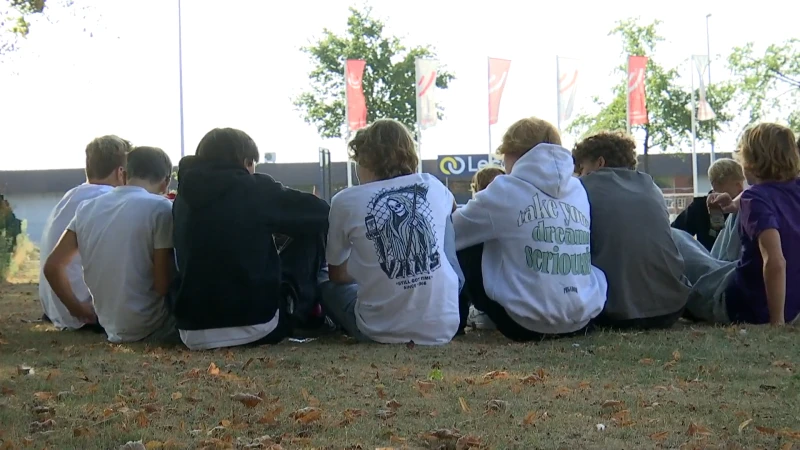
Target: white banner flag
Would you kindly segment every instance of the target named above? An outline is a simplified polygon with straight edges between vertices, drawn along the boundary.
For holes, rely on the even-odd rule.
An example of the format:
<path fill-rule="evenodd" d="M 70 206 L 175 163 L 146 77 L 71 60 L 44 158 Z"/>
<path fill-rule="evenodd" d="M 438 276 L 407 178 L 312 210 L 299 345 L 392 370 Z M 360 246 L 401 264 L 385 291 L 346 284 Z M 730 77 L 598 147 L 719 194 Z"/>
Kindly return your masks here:
<path fill-rule="evenodd" d="M 699 84 L 699 99 L 697 107 L 697 121 L 706 121 L 714 119 L 716 115 L 710 106 L 707 100 L 706 89 L 704 82 L 704 77 L 709 64 L 709 57 L 706 55 L 694 55 L 693 60 L 698 74 Z"/>
<path fill-rule="evenodd" d="M 580 61 L 575 59 L 558 57 L 558 81 L 557 86 L 558 90 L 559 110 L 559 122 L 564 123 L 573 115 L 575 104 Z"/>
<path fill-rule="evenodd" d="M 416 79 L 416 97 L 417 119 L 418 125 L 422 131 L 433 126 L 438 122 L 438 116 L 435 99 L 436 80 L 439 67 L 439 61 L 430 59 L 416 59 L 415 63 Z"/>

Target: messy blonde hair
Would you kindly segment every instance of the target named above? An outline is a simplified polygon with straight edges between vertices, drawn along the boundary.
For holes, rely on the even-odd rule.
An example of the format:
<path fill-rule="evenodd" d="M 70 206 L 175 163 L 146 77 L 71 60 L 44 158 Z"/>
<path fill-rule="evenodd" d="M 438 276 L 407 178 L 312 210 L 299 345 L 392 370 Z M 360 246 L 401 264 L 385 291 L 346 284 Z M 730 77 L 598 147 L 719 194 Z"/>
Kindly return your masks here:
<path fill-rule="evenodd" d="M 727 181 L 745 181 L 745 178 L 742 166 L 735 160 L 727 158 L 723 158 L 715 161 L 708 169 L 708 176 L 709 180 L 712 185 L 724 183 Z"/>
<path fill-rule="evenodd" d="M 416 172 L 419 162 L 413 137 L 407 127 L 400 122 L 392 119 L 381 119 L 358 131 L 349 144 L 349 150 L 350 158 L 360 166 L 370 171 L 379 179 L 383 180 L 411 174 Z"/>
<path fill-rule="evenodd" d="M 800 173 L 800 156 L 795 136 L 789 128 L 775 123 L 761 123 L 745 130 L 739 142 L 737 156 L 743 167 L 745 173 L 754 177 L 759 181 L 787 181 L 797 178 Z"/>
<path fill-rule="evenodd" d="M 479 170 L 473 177 L 471 184 L 471 189 L 474 194 L 483 190 L 498 176 L 503 175 L 506 173 L 504 169 L 498 166 L 488 165 Z"/>
<path fill-rule="evenodd" d="M 561 138 L 556 128 L 548 122 L 538 118 L 532 117 L 519 120 L 510 126 L 502 138 L 502 142 L 496 152 L 501 155 L 508 155 L 521 156 L 539 144 L 546 143 L 557 145 L 561 145 Z"/>

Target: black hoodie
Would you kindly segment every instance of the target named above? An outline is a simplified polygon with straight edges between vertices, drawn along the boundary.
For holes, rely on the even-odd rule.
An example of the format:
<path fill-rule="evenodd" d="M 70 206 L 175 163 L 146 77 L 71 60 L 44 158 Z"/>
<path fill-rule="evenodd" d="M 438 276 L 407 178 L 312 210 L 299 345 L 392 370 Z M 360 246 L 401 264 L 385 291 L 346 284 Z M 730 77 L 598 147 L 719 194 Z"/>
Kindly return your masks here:
<path fill-rule="evenodd" d="M 266 174 L 251 174 L 243 167 L 213 165 L 195 158 L 182 163 L 179 172 L 178 193 L 173 205 L 174 228 L 174 243 L 180 278 L 173 307 L 179 330 L 196 330 L 255 325 L 269 322 L 277 312 L 281 278 L 281 264 L 273 239 L 273 233 L 295 236 L 327 233 L 329 205 L 314 195 L 287 188 Z"/>

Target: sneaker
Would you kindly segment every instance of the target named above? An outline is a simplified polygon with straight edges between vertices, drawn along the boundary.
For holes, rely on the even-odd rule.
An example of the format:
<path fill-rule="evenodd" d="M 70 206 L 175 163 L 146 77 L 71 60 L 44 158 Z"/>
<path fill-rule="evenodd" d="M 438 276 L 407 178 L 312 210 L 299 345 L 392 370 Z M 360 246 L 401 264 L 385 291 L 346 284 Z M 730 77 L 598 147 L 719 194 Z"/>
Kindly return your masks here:
<path fill-rule="evenodd" d="M 496 325 L 492 321 L 485 313 L 478 310 L 473 306 L 471 305 L 467 321 L 467 325 L 475 329 L 486 330 L 496 330 Z"/>

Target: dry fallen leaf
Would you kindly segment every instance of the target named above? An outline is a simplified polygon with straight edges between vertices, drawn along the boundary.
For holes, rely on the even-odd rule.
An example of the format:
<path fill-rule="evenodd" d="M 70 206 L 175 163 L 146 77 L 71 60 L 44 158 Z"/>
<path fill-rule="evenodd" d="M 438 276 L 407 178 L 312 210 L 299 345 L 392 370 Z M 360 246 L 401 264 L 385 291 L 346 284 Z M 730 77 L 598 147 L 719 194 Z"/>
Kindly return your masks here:
<path fill-rule="evenodd" d="M 390 410 L 380 410 L 376 413 L 377 417 L 383 420 L 386 420 L 395 416 L 396 416 L 396 411 L 392 410 L 388 409 Z"/>
<path fill-rule="evenodd" d="M 322 410 L 318 408 L 314 407 L 307 407 L 296 411 L 291 414 L 291 418 L 297 422 L 303 424 L 308 424 L 316 421 L 320 419 L 322 414 Z"/>
<path fill-rule="evenodd" d="M 397 399 L 392 399 L 386 403 L 386 408 L 393 409 L 397 409 L 401 407 L 403 405 L 396 400 Z"/>
<path fill-rule="evenodd" d="M 37 392 L 33 394 L 33 397 L 38 400 L 44 401 L 53 399 L 55 395 L 51 392 Z"/>
<path fill-rule="evenodd" d="M 466 435 L 458 439 L 456 443 L 456 450 L 466 450 L 480 448 L 481 446 L 481 438 L 476 436 Z"/>
<path fill-rule="evenodd" d="M 254 358 L 250 357 L 243 366 L 242 369 L 242 371 L 244 371 L 254 362 Z"/>
<path fill-rule="evenodd" d="M 507 379 L 510 377 L 509 376 L 508 372 L 504 371 L 493 371 L 484 375 L 483 378 L 485 380 L 496 380 Z"/>
<path fill-rule="evenodd" d="M 681 358 L 681 354 L 678 350 L 674 350 L 672 354 L 672 357 L 674 361 L 679 361 Z"/>
<path fill-rule="evenodd" d="M 702 436 L 707 436 L 713 433 L 707 428 L 701 425 L 698 425 L 693 422 L 691 422 L 687 431 L 688 436 L 693 436 L 697 435 Z"/>
<path fill-rule="evenodd" d="M 752 418 L 742 422 L 738 427 L 738 432 L 741 433 L 742 433 L 745 428 L 753 422 L 753 420 Z"/>
<path fill-rule="evenodd" d="M 52 429 L 57 423 L 52 419 L 48 419 L 40 422 L 34 422 L 29 425 L 29 429 L 31 433 L 36 433 Z"/>
<path fill-rule="evenodd" d="M 456 441 L 462 437 L 462 436 L 458 430 L 444 429 L 439 429 L 423 434 L 420 437 L 430 442 L 449 441 Z"/>
<path fill-rule="evenodd" d="M 135 420 L 137 424 L 140 428 L 144 428 L 148 426 L 150 422 L 145 412 L 144 411 L 140 411 L 136 416 Z"/>
<path fill-rule="evenodd" d="M 434 387 L 435 383 L 429 381 L 425 381 L 417 380 L 416 382 L 416 386 L 420 393 L 424 395 L 430 393 Z"/>
<path fill-rule="evenodd" d="M 494 399 L 487 402 L 486 407 L 487 412 L 505 412 L 508 408 L 508 402 L 501 400 Z"/>
<path fill-rule="evenodd" d="M 459 397 L 458 402 L 459 400 L 459 404 L 463 412 L 468 413 L 471 411 L 466 401 L 463 397 Z"/>
<path fill-rule="evenodd" d="M 668 431 L 662 431 L 664 432 L 660 432 L 654 433 L 649 436 L 651 440 L 658 441 L 662 441 L 666 439 L 668 437 L 669 433 Z"/>
<path fill-rule="evenodd" d="M 640 360 L 639 359 L 639 363 L 645 365 L 649 365 L 653 363 L 653 359 L 649 358 L 644 358 Z"/>
<path fill-rule="evenodd" d="M 176 392 L 172 394 L 171 395 L 172 400 L 178 400 L 182 398 L 183 396 L 184 395 L 180 392 Z"/>
<path fill-rule="evenodd" d="M 387 395 L 385 391 L 385 386 L 381 384 L 380 384 L 376 386 L 376 391 L 379 398 L 383 400 L 387 398 Z"/>
<path fill-rule="evenodd" d="M 601 404 L 601 408 L 604 409 L 618 409 L 624 406 L 624 403 L 620 401 L 616 400 L 606 400 Z"/>
<path fill-rule="evenodd" d="M 253 408 L 264 400 L 258 396 L 250 394 L 242 393 L 238 393 L 231 396 L 232 400 L 240 402 L 249 408 Z"/>
<path fill-rule="evenodd" d="M 83 426 L 83 427 L 74 428 L 73 431 L 73 437 L 91 436 L 91 430 L 87 427 Z"/>
<path fill-rule="evenodd" d="M 208 375 L 216 376 L 220 375 L 220 370 L 215 363 L 212 362 L 209 366 L 207 370 Z"/>
<path fill-rule="evenodd" d="M 771 435 L 775 435 L 777 432 L 775 429 L 767 427 L 757 426 L 754 428 L 759 432 L 763 434 Z"/>
<path fill-rule="evenodd" d="M 154 441 L 148 441 L 145 445 L 145 449 L 148 450 L 160 450 L 164 448 L 164 443 L 160 441 L 152 440 Z"/>
<path fill-rule="evenodd" d="M 257 424 L 273 424 L 277 423 L 278 415 L 283 411 L 283 407 L 278 406 L 264 414 L 262 417 L 257 420 Z"/>
<path fill-rule="evenodd" d="M 535 421 L 537 417 L 537 415 L 535 411 L 530 411 L 523 419 L 522 424 L 527 426 L 528 425 L 532 425 Z"/>

